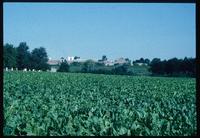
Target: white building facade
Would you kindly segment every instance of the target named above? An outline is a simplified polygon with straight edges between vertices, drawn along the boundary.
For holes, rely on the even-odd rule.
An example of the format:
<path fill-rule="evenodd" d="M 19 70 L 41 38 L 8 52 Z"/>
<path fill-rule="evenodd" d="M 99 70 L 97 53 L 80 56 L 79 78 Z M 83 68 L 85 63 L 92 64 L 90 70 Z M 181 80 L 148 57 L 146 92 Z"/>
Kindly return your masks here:
<path fill-rule="evenodd" d="M 72 56 L 70 57 L 69 55 L 67 58 L 67 61 L 73 61 L 74 59 L 74 57 Z"/>

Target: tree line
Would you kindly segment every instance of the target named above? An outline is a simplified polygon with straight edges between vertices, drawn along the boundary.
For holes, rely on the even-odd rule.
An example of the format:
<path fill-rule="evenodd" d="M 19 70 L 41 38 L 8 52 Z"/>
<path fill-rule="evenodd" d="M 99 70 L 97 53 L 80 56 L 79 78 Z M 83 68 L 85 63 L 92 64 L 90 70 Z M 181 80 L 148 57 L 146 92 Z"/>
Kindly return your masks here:
<path fill-rule="evenodd" d="M 18 45 L 20 46 L 15 47 L 11 44 L 6 43 L 3 48 L 3 67 L 6 68 L 16 68 L 19 70 L 23 70 L 24 68 L 28 69 L 32 69 L 45 71 L 48 69 L 50 69 L 50 67 L 47 63 L 48 59 L 47 53 L 44 47 L 41 47 L 33 49 L 30 53 L 29 48 L 29 46 L 25 43 L 27 42 L 22 42 Z"/>
<path fill-rule="evenodd" d="M 148 71 L 152 73 L 150 74 L 153 76 L 174 76 L 179 77 L 177 76 L 184 77 L 195 77 L 196 75 L 196 71 L 195 58 L 188 58 L 186 57 L 183 59 L 172 58 L 168 60 L 162 60 L 158 58 L 154 58 L 152 61 L 148 60 L 145 61 L 143 58 L 139 59 L 140 60 L 133 61 L 133 66 L 129 62 L 122 64 L 115 64 L 111 69 L 107 69 L 107 68 L 104 64 L 92 61 L 93 60 L 87 60 L 87 61 L 83 63 L 79 63 L 75 62 L 70 65 L 69 66 L 67 62 L 64 62 L 61 64 L 62 70 L 58 70 L 58 72 L 69 72 L 70 67 L 73 66 L 81 66 L 81 70 L 77 72 L 87 73 L 104 74 L 123 75 L 137 75 L 131 70 L 132 66 L 134 71 L 134 69 L 136 65 L 136 63 L 146 63 L 146 65 L 142 65 L 148 67 Z"/>
<path fill-rule="evenodd" d="M 66 60 L 63 61 L 60 66 L 57 72 L 70 72 L 70 68 L 73 66 L 79 67 L 80 69 L 81 70 L 75 72 L 86 73 L 103 74 L 123 75 L 133 75 L 131 71 L 129 71 L 130 66 L 131 68 L 130 60 L 127 58 L 126 57 L 127 62 L 123 64 L 116 64 L 112 67 L 110 66 L 108 67 L 102 62 L 107 60 L 107 58 L 104 54 L 102 57 L 103 58 L 97 61 L 99 62 L 96 62 L 90 59 L 82 63 L 78 62 L 74 62 L 69 65 Z"/>
<path fill-rule="evenodd" d="M 172 58 L 168 60 L 162 60 L 158 58 L 155 58 L 151 61 L 150 66 L 150 70 L 152 73 L 152 75 L 172 76 L 186 76 L 195 77 L 196 75 L 196 62 L 195 58 L 188 58 L 186 57 L 183 59 Z"/>
<path fill-rule="evenodd" d="M 138 65 L 137 63 L 143 63 L 147 67 L 149 72 L 151 72 L 151 75 L 156 76 L 184 76 L 195 77 L 196 75 L 196 63 L 195 58 L 188 58 L 186 57 L 183 59 L 172 58 L 168 60 L 162 60 L 158 58 L 154 58 L 152 61 L 148 59 L 141 58 L 137 60 L 133 60 L 131 66 L 131 60 L 127 58 L 125 58 L 126 63 L 122 64 L 115 64 L 114 66 L 110 67 L 106 67 L 104 63 L 103 62 L 107 60 L 107 58 L 104 54 L 101 59 L 97 61 L 99 62 L 95 62 L 92 60 L 87 60 L 86 62 L 82 63 L 74 62 L 69 65 L 66 60 L 63 60 L 59 67 L 58 72 L 69 72 L 71 67 L 73 66 L 77 66 L 81 67 L 81 70 L 77 72 L 88 73 L 104 74 L 125 75 L 135 75 L 133 71 L 134 67 Z M 8 67 L 9 68 L 18 68 L 18 70 L 23 70 L 24 68 L 31 69 L 46 71 L 46 70 L 50 70 L 50 67 L 47 62 L 48 62 L 48 57 L 45 48 L 41 47 L 33 49 L 30 53 L 29 48 L 29 46 L 25 43 L 27 42 L 21 42 L 18 47 L 15 47 L 11 44 L 5 44 L 3 48 L 3 64 L 4 68 Z M 81 57 L 76 57 L 79 58 Z"/>

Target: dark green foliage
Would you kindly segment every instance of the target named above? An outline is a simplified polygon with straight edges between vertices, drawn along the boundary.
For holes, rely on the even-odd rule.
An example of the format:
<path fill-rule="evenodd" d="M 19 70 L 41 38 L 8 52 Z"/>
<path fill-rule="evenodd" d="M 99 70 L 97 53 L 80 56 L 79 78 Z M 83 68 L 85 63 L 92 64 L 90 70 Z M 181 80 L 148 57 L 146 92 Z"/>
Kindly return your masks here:
<path fill-rule="evenodd" d="M 102 57 L 102 61 L 106 61 L 107 59 L 106 55 L 103 55 Z"/>
<path fill-rule="evenodd" d="M 65 61 L 60 64 L 62 65 L 60 65 L 58 70 L 56 71 L 59 72 L 69 72 L 69 67 L 70 67 L 66 61 Z"/>
<path fill-rule="evenodd" d="M 123 75 L 133 75 L 133 73 L 129 70 L 130 66 L 129 64 L 125 64 L 121 65 L 121 64 L 113 66 L 115 67 L 110 67 L 103 65 L 105 64 L 100 63 L 96 63 L 91 60 L 89 60 L 84 63 L 82 68 L 82 72 L 87 73 L 103 74 L 108 74 Z"/>
<path fill-rule="evenodd" d="M 138 66 L 140 65 L 129 66 L 131 65 L 127 63 L 120 65 L 122 64 L 117 64 L 113 66 L 106 66 L 102 63 L 96 62 L 96 63 L 90 60 L 91 61 L 89 61 L 82 63 L 74 62 L 70 64 L 70 68 L 69 72 L 81 72 L 88 73 L 101 74 L 124 75 L 148 75 L 152 74 L 148 71 L 148 66 Z"/>
<path fill-rule="evenodd" d="M 148 65 L 150 64 L 150 60 L 149 59 L 145 59 L 144 62 L 145 63 Z"/>
<path fill-rule="evenodd" d="M 4 67 L 12 68 L 12 67 L 16 68 L 17 66 L 17 61 L 16 60 L 17 56 L 17 52 L 16 48 L 12 47 L 14 46 L 10 44 L 5 44 L 3 48 L 3 54 L 4 52 L 3 57 L 3 67 L 6 68 Z"/>
<path fill-rule="evenodd" d="M 4 50 L 3 54 L 4 58 L 3 63 L 4 61 L 4 69 L 5 67 L 12 68 L 12 67 L 15 68 L 17 67 L 19 70 L 23 70 L 24 68 L 31 69 L 41 70 L 46 71 L 44 70 L 50 69 L 49 65 L 47 64 L 48 58 L 45 48 L 41 47 L 39 48 L 35 48 L 30 54 L 29 50 L 29 46 L 25 43 L 27 42 L 21 42 L 17 48 L 13 47 L 13 45 L 7 44 L 4 45 Z"/>
<path fill-rule="evenodd" d="M 180 59 L 174 58 L 167 60 L 165 60 L 161 61 L 160 59 L 156 58 L 153 59 L 150 65 L 150 71 L 152 71 L 153 75 L 159 75 L 176 76 L 186 76 L 195 77 L 196 73 L 196 69 L 195 65 L 196 63 L 195 58 L 189 58 L 185 57 L 184 60 Z"/>
<path fill-rule="evenodd" d="M 29 51 L 28 52 L 29 48 L 26 43 L 27 42 L 21 42 L 17 48 L 17 66 L 19 70 L 21 70 L 25 68 L 30 68 L 30 59 L 31 55 Z"/>
<path fill-rule="evenodd" d="M 129 67 L 131 64 L 131 60 L 129 58 L 125 58 L 126 63 L 124 64 L 127 64 Z"/>
<path fill-rule="evenodd" d="M 158 58 L 154 58 L 151 62 L 150 67 L 151 65 L 150 71 L 152 71 L 154 73 L 160 73 L 161 69 L 162 71 L 161 60 Z"/>
<path fill-rule="evenodd" d="M 122 64 L 124 65 L 115 65 L 115 68 L 111 71 L 115 74 L 121 75 L 125 75 L 129 74 L 128 69 L 129 66 L 126 64 Z"/>
<path fill-rule="evenodd" d="M 139 60 L 135 60 L 134 64 L 135 63 L 145 63 L 145 62 L 144 58 L 140 58 Z"/>
<path fill-rule="evenodd" d="M 102 63 L 98 62 L 97 62 L 96 61 L 95 66 L 100 67 L 106 66 Z"/>
<path fill-rule="evenodd" d="M 104 56 L 103 54 L 102 59 L 98 60 L 99 63 L 104 64 L 105 61 L 107 61 L 107 58 L 105 54 Z"/>
<path fill-rule="evenodd" d="M 89 73 L 94 71 L 95 69 L 95 62 L 92 60 L 89 60 L 85 61 L 82 68 L 82 72 L 88 72 Z"/>
<path fill-rule="evenodd" d="M 75 61 L 76 59 L 80 59 L 80 57 L 76 56 L 74 57 Z"/>
<path fill-rule="evenodd" d="M 145 58 L 140 58 L 139 60 L 135 60 L 134 62 L 134 60 L 132 61 L 133 65 L 136 65 L 136 63 L 144 63 L 148 65 L 150 64 L 150 60 L 148 58 L 144 59 Z"/>
<path fill-rule="evenodd" d="M 47 64 L 48 58 L 45 48 L 41 47 L 40 48 L 36 48 L 32 50 L 31 55 L 31 59 L 30 63 L 31 65 L 31 69 L 41 70 L 46 71 L 48 69 L 50 69 L 49 65 Z"/>
<path fill-rule="evenodd" d="M 79 62 L 73 62 L 69 65 L 72 66 L 81 66 L 83 64 Z"/>

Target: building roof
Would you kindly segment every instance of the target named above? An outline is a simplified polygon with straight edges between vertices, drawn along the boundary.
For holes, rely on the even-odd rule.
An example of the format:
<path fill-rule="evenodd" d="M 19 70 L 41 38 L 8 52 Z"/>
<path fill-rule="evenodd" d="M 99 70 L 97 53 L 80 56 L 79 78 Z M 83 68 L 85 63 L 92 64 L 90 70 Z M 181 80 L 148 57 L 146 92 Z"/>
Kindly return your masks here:
<path fill-rule="evenodd" d="M 120 58 L 116 60 L 115 59 L 115 63 L 126 63 L 126 60 L 124 58 Z"/>
<path fill-rule="evenodd" d="M 48 63 L 50 65 L 56 65 L 60 64 L 60 60 L 48 60 L 47 64 Z"/>

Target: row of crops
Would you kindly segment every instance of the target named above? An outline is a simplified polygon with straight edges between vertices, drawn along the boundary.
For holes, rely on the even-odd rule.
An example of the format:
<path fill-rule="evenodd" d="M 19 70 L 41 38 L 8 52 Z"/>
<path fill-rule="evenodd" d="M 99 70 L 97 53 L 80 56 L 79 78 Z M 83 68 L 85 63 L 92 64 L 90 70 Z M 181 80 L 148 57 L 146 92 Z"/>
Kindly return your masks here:
<path fill-rule="evenodd" d="M 61 136 L 65 135 L 78 136 L 119 136 L 123 135 L 134 136 L 157 136 L 196 135 L 197 128 L 196 101 L 195 79 L 183 78 L 141 77 L 129 76 L 99 75 L 91 74 L 71 73 L 29 72 L 4 72 L 3 85 L 3 107 L 4 116 L 3 135 L 22 135 Z"/>

